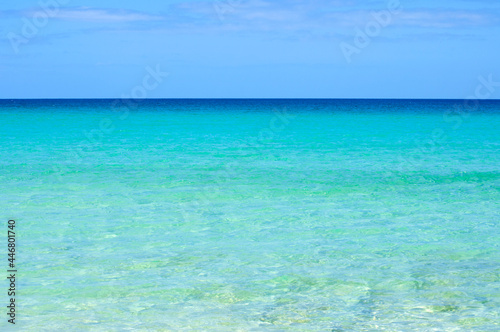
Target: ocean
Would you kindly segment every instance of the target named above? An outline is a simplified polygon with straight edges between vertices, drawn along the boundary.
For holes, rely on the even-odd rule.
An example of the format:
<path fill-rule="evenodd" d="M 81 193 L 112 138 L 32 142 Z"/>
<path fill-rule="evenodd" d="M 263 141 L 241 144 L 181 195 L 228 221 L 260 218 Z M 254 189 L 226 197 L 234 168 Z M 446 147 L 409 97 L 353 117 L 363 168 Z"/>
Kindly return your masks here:
<path fill-rule="evenodd" d="M 2 282 L 3 315 L 0 330 L 39 331 L 500 331 L 500 101 L 424 100 L 247 99 L 69 100 L 0 100 L 0 212 L 3 230 L 4 271 L 8 271 L 8 220 L 15 220 L 16 315 L 15 326 L 8 322 L 9 280 Z"/>

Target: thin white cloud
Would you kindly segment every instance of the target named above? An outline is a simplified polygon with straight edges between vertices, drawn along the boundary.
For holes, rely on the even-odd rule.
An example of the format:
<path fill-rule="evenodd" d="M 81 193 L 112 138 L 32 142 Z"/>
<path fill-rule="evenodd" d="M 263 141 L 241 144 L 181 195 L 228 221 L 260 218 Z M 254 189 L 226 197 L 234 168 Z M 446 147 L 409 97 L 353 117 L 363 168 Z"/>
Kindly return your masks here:
<path fill-rule="evenodd" d="M 150 13 L 135 11 L 104 8 L 78 7 L 60 8 L 55 19 L 71 22 L 85 22 L 100 23 L 94 26 L 98 31 L 146 31 L 162 33 L 218 33 L 222 32 L 235 33 L 266 33 L 269 37 L 296 38 L 303 36 L 307 38 L 329 38 L 333 36 L 350 35 L 355 28 L 363 29 L 366 24 L 374 20 L 372 13 L 387 10 L 387 3 L 374 1 L 363 3 L 357 0 L 296 0 L 280 1 L 258 0 L 204 0 L 202 1 L 184 1 L 165 6 L 164 13 Z M 454 8 L 407 8 L 403 6 L 400 12 L 393 15 L 388 29 L 399 29 L 408 28 L 406 32 L 418 33 L 420 29 L 436 29 L 436 33 L 448 32 L 463 35 L 464 29 L 471 31 L 477 27 L 498 27 L 500 20 L 500 10 L 466 10 Z M 30 17 L 26 11 L 16 13 L 16 15 Z M 15 15 L 12 12 L 3 12 L 9 16 Z M 113 23 L 130 23 L 125 26 Z M 31 16 L 36 11 L 31 11 Z"/>
<path fill-rule="evenodd" d="M 397 19 L 397 24 L 428 28 L 455 28 L 475 26 L 485 26 L 494 23 L 497 19 L 489 14 L 480 12 L 448 11 L 414 11 L 402 12 Z"/>
<path fill-rule="evenodd" d="M 184 26 L 192 22 L 194 28 L 198 25 L 210 26 L 216 29 L 225 24 L 230 24 L 232 29 L 238 27 L 243 30 L 267 30 L 271 27 L 288 30 L 299 29 L 324 29 L 350 28 L 365 24 L 373 19 L 372 13 L 387 10 L 387 4 L 371 2 L 368 8 L 366 4 L 362 6 L 358 1 L 350 0 L 285 1 L 267 1 L 263 0 L 219 1 L 209 1 L 181 2 L 171 7 L 174 21 L 182 21 Z M 489 26 L 498 25 L 500 18 L 500 12 L 496 10 L 467 10 L 452 8 L 417 8 L 405 9 L 402 2 L 402 8 L 399 13 L 393 15 L 391 25 L 396 26 L 408 26 L 426 28 L 465 28 L 477 26 Z"/>
<path fill-rule="evenodd" d="M 83 21 L 106 22 L 128 22 L 141 21 L 158 20 L 162 17 L 138 12 L 122 10 L 100 9 L 96 9 L 85 7 L 79 8 L 72 8 L 60 9 L 54 17 L 59 19 L 71 21 Z"/>

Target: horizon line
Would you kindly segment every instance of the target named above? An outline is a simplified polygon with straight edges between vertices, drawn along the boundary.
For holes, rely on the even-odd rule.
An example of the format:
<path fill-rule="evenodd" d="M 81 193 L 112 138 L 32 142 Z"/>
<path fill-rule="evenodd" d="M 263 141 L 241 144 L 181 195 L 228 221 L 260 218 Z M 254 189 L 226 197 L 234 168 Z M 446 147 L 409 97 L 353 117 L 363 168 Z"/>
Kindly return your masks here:
<path fill-rule="evenodd" d="M 228 98 L 224 97 L 186 97 L 188 98 L 181 97 L 159 98 L 114 98 L 110 97 L 98 98 L 85 97 L 85 98 L 66 97 L 62 98 L 0 98 L 0 101 L 32 100 L 132 100 L 137 101 L 160 100 L 435 100 L 437 101 L 458 100 L 462 101 L 467 100 L 490 101 L 500 101 L 500 99 L 482 98 L 377 98 L 367 97 L 359 98 L 337 97 L 334 98 L 330 97 L 310 97 L 298 98 L 276 97 L 251 97 L 247 98 L 243 97 L 232 97 Z"/>

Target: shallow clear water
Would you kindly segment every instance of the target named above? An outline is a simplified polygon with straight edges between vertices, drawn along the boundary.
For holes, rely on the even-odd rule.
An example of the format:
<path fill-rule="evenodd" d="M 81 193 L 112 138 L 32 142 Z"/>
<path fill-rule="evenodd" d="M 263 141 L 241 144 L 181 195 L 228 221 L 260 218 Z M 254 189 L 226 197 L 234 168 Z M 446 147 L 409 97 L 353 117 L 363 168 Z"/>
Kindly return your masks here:
<path fill-rule="evenodd" d="M 0 209 L 5 231 L 8 218 L 17 221 L 18 312 L 16 330 L 31 331 L 410 331 L 499 331 L 500 279 L 499 249 L 500 187 L 500 102 L 482 101 L 478 110 L 454 111 L 464 105 L 461 101 L 364 100 L 151 100 L 127 106 L 103 100 L 0 101 L 0 181 Z M 0 329 L 10 329 L 4 316 Z"/>

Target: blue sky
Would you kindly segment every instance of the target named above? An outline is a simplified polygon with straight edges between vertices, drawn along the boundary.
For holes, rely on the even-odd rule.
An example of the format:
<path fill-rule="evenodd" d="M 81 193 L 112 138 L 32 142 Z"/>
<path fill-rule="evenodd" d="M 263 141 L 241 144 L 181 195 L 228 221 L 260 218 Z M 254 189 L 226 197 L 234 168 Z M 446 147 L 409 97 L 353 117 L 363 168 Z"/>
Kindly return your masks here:
<path fill-rule="evenodd" d="M 474 93 L 479 77 L 492 75 L 494 82 L 500 82 L 500 0 L 411 1 L 399 0 L 302 0 L 278 1 L 256 0 L 221 0 L 207 1 L 187 0 L 139 1 L 19 0 L 1 2 L 0 10 L 0 98 L 115 98 L 134 94 L 151 98 L 466 98 Z M 500 87 L 490 97 L 500 99 Z M 160 72 L 157 80 L 151 77 L 150 71 Z"/>

